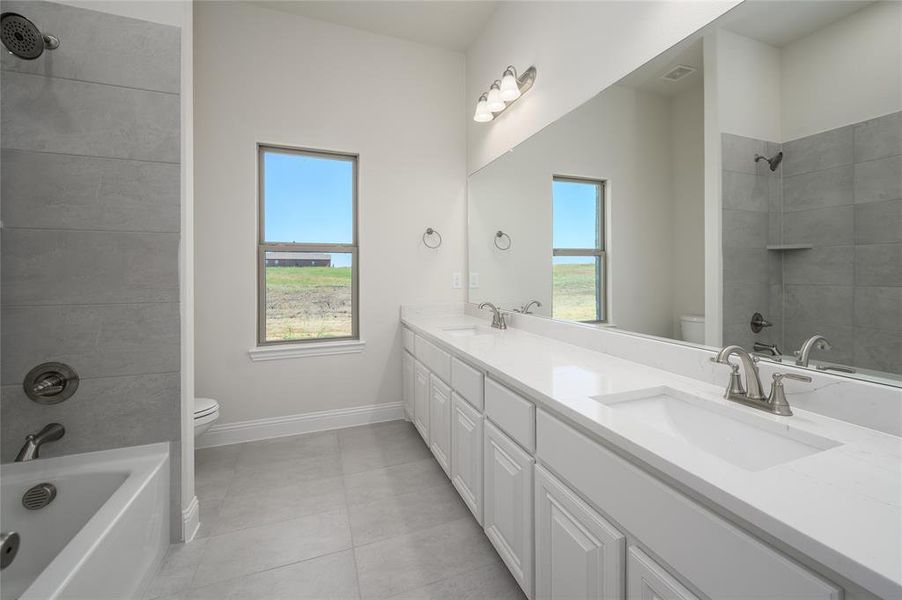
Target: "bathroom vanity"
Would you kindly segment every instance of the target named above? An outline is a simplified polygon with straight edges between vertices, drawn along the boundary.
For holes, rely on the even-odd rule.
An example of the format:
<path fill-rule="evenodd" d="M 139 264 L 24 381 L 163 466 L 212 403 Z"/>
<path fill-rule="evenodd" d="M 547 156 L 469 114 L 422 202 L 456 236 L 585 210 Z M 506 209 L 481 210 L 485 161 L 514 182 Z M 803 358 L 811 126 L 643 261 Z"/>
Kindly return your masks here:
<path fill-rule="evenodd" d="M 517 314 L 508 330 L 493 329 L 482 315 L 403 308 L 404 409 L 524 592 L 531 598 L 902 598 L 902 552 L 900 548 L 900 438 L 796 408 L 792 417 L 770 415 L 723 399 L 722 385 L 649 365 L 662 362 L 664 342 Z M 686 360 L 725 385 L 730 370 L 707 361 L 711 352 L 685 347 Z M 649 360 L 639 362 L 618 357 L 630 344 Z M 809 384 L 790 382 L 790 392 Z M 592 346 L 616 349 L 601 353 Z"/>

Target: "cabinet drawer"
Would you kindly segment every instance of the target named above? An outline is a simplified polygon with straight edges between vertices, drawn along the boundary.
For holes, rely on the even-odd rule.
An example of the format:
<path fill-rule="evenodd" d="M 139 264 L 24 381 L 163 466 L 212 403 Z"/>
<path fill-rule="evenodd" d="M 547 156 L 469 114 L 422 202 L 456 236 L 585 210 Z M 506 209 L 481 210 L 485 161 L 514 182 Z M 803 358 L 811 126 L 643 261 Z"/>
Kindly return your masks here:
<path fill-rule="evenodd" d="M 420 361 L 433 373 L 446 383 L 451 383 L 451 355 L 417 334 L 415 337 L 415 350 L 414 355 Z"/>
<path fill-rule="evenodd" d="M 540 409 L 537 421 L 537 457 L 599 508 L 649 548 L 675 571 L 711 598 L 773 598 L 838 599 L 842 597 L 840 590 L 709 510 Z"/>
<path fill-rule="evenodd" d="M 627 590 L 627 600 L 644 600 L 650 598 L 660 598 L 670 600 L 700 600 L 697 596 L 687 589 L 642 551 L 635 546 L 631 546 L 628 553 L 627 568 L 628 585 Z"/>
<path fill-rule="evenodd" d="M 473 368 L 456 358 L 452 358 L 451 365 L 451 384 L 455 391 L 472 405 L 481 411 L 484 407 L 484 377 L 481 372 Z"/>
<path fill-rule="evenodd" d="M 415 352 L 415 334 L 409 329 L 405 327 L 402 327 L 402 342 L 403 348 L 412 354 Z"/>
<path fill-rule="evenodd" d="M 530 402 L 518 394 L 488 378 L 485 381 L 485 411 L 487 416 L 518 443 L 530 452 L 535 452 L 535 406 Z"/>

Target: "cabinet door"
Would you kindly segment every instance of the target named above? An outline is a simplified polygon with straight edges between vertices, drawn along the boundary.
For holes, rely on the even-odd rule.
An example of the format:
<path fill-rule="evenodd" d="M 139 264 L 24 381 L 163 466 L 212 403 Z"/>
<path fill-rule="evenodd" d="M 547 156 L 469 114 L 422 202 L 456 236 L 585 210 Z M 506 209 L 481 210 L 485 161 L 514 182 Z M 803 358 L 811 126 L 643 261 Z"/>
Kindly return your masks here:
<path fill-rule="evenodd" d="M 530 599 L 533 593 L 533 458 L 486 419 L 484 426 L 484 529 L 487 536 L 520 586 Z"/>
<path fill-rule="evenodd" d="M 451 458 L 451 388 L 432 373 L 430 383 L 430 408 L 429 431 L 429 446 L 438 463 L 449 477 L 450 476 Z"/>
<path fill-rule="evenodd" d="M 424 441 L 429 445 L 429 422 L 430 412 L 429 408 L 430 380 L 430 373 L 423 365 L 415 360 L 414 369 L 415 373 L 414 378 L 414 423 Z"/>
<path fill-rule="evenodd" d="M 535 528 L 536 597 L 545 600 L 608 600 L 624 598 L 624 568 L 626 541 L 624 535 L 542 467 L 536 466 Z"/>
<path fill-rule="evenodd" d="M 402 390 L 404 409 L 406 418 L 412 421 L 414 417 L 415 373 L 414 364 L 415 360 L 405 349 L 402 353 Z"/>
<path fill-rule="evenodd" d="M 690 591 L 646 554 L 635 546 L 631 546 L 628 553 L 627 566 L 627 596 L 629 600 L 700 600 L 697 596 Z"/>
<path fill-rule="evenodd" d="M 483 416 L 457 393 L 452 393 L 451 454 L 451 481 L 481 526 L 483 522 Z"/>

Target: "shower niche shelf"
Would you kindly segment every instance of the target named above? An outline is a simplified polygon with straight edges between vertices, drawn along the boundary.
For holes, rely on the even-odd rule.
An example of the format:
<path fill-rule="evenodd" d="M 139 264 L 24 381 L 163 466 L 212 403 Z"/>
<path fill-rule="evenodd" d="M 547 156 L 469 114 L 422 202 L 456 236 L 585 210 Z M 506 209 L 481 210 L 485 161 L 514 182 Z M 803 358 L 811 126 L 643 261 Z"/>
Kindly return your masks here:
<path fill-rule="evenodd" d="M 788 251 L 801 250 L 812 249 L 814 245 L 808 244 L 775 244 L 773 245 L 767 245 L 766 249 L 770 251 Z"/>

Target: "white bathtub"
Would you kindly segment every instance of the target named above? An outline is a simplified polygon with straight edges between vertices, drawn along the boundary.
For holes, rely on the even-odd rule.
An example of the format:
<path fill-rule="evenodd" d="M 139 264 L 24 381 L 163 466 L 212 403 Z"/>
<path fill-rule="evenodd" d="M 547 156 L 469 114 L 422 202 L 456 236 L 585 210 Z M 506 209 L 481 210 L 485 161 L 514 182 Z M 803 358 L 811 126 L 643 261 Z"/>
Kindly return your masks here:
<path fill-rule="evenodd" d="M 19 552 L 12 564 L 0 573 L 0 595 L 3 600 L 101 599 L 122 600 L 138 597 L 159 563 L 169 544 L 169 444 L 162 443 L 2 465 L 0 469 L 0 527 L 4 532 L 17 531 L 21 537 Z M 47 507 L 32 511 L 25 509 L 21 503 L 22 494 L 32 486 L 44 482 L 53 483 L 59 493 Z"/>

